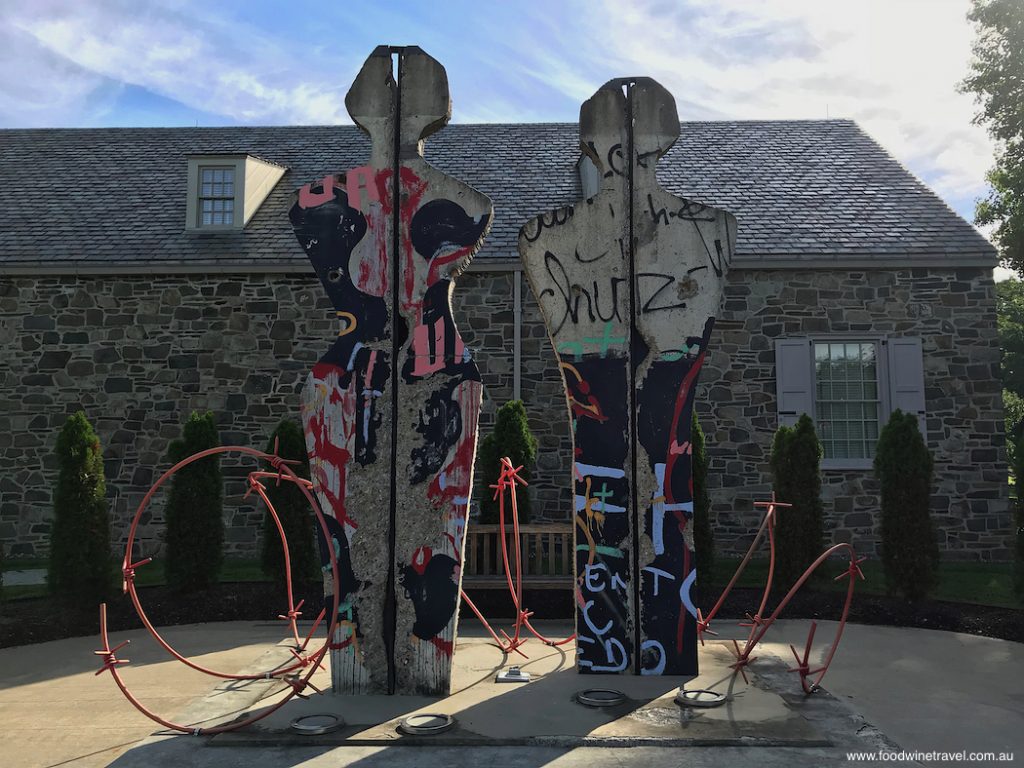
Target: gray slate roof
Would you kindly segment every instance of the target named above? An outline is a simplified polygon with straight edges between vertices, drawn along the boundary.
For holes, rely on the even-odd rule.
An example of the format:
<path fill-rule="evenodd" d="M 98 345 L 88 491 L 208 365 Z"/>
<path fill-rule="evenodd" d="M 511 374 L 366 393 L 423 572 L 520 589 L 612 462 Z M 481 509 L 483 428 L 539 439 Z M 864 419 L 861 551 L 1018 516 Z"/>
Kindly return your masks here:
<path fill-rule="evenodd" d="M 0 131 L 0 268 L 37 265 L 44 269 L 73 269 L 98 265 L 207 266 L 305 264 L 286 215 L 294 190 L 303 184 L 366 162 L 369 141 L 354 126 L 136 129 L 33 129 Z M 658 168 L 663 185 L 676 194 L 731 211 L 739 220 L 737 261 L 789 261 L 942 260 L 996 264 L 995 250 L 984 238 L 849 120 L 683 123 L 680 139 Z M 496 212 L 494 227 L 477 259 L 515 258 L 518 228 L 528 217 L 580 199 L 576 124 L 451 125 L 427 140 L 426 156 L 434 165 L 491 196 Z M 252 153 L 289 169 L 243 232 L 207 234 L 185 232 L 186 154 Z"/>

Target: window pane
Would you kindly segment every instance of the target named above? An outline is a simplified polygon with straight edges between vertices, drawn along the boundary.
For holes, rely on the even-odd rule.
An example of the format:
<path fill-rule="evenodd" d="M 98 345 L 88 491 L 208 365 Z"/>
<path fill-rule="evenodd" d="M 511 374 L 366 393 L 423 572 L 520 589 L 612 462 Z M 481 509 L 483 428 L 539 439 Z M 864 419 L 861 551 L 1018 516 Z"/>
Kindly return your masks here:
<path fill-rule="evenodd" d="M 202 216 L 202 221 L 203 225 L 209 225 L 213 222 L 211 218 L 212 214 L 205 211 Z"/>
<path fill-rule="evenodd" d="M 233 213 L 229 211 L 224 214 L 224 223 L 230 226 L 233 222 Z"/>
<path fill-rule="evenodd" d="M 213 169 L 202 169 L 202 181 L 205 183 L 211 182 L 213 179 Z"/>
<path fill-rule="evenodd" d="M 220 225 L 224 223 L 223 218 L 223 213 L 214 213 L 212 216 L 212 224 L 216 225 Z"/>
<path fill-rule="evenodd" d="M 879 431 L 879 389 L 877 380 L 876 347 L 875 342 L 843 341 L 839 342 L 820 342 L 815 344 L 815 377 L 816 412 L 819 432 L 826 458 L 871 458 Z"/>

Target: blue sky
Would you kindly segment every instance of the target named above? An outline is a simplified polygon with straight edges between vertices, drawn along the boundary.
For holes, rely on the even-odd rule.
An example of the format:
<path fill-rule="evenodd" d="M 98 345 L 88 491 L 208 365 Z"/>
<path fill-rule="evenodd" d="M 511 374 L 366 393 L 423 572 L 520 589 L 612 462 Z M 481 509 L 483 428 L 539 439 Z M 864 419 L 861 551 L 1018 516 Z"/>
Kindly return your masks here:
<path fill-rule="evenodd" d="M 967 0 L 624 0 L 477 2 L 242 1 L 148 0 L 0 0 L 0 127 L 154 126 L 347 123 L 343 95 L 366 55 L 378 44 L 418 44 L 448 69 L 456 122 L 561 121 L 577 120 L 579 104 L 610 77 L 652 75 L 675 94 L 682 119 L 776 119 L 840 117 L 854 119 L 968 220 L 976 198 L 985 193 L 984 173 L 992 161 L 992 147 L 983 130 L 970 122 L 975 110 L 971 97 L 956 93 L 955 84 L 966 74 L 974 31 L 966 20 Z"/>

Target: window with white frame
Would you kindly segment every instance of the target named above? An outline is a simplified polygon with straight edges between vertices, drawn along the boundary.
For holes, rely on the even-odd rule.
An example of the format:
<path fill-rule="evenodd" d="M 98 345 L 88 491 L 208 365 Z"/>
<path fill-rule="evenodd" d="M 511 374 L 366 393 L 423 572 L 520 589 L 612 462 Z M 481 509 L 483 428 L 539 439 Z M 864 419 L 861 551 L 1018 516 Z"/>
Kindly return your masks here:
<path fill-rule="evenodd" d="M 235 167 L 222 167 L 200 166 L 199 203 L 199 226 L 233 226 L 235 211 Z"/>
<path fill-rule="evenodd" d="M 814 341 L 815 412 L 814 417 L 826 459 L 860 459 L 873 458 L 878 437 L 882 403 L 878 379 L 879 372 L 877 343 L 872 341 Z"/>
<path fill-rule="evenodd" d="M 779 425 L 792 425 L 804 412 L 812 417 L 824 450 L 823 468 L 870 468 L 881 428 L 895 408 L 917 415 L 921 432 L 926 432 L 923 363 L 921 340 L 913 337 L 871 338 L 836 335 L 780 339 L 776 340 L 776 390 Z"/>

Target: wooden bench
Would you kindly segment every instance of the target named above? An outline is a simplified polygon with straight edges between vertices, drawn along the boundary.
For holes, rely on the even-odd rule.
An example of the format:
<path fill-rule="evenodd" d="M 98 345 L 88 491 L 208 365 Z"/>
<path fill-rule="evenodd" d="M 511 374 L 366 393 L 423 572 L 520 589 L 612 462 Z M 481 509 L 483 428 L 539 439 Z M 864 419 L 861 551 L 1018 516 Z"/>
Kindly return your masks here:
<path fill-rule="evenodd" d="M 567 523 L 525 524 L 519 526 L 522 563 L 522 579 L 524 589 L 570 589 L 573 580 L 574 540 L 572 525 Z M 479 589 L 505 589 L 507 584 L 503 568 L 500 542 L 501 526 L 469 523 L 463 562 L 463 587 Z M 512 574 L 515 578 L 515 542 L 511 525 L 507 525 L 504 533 Z"/>

